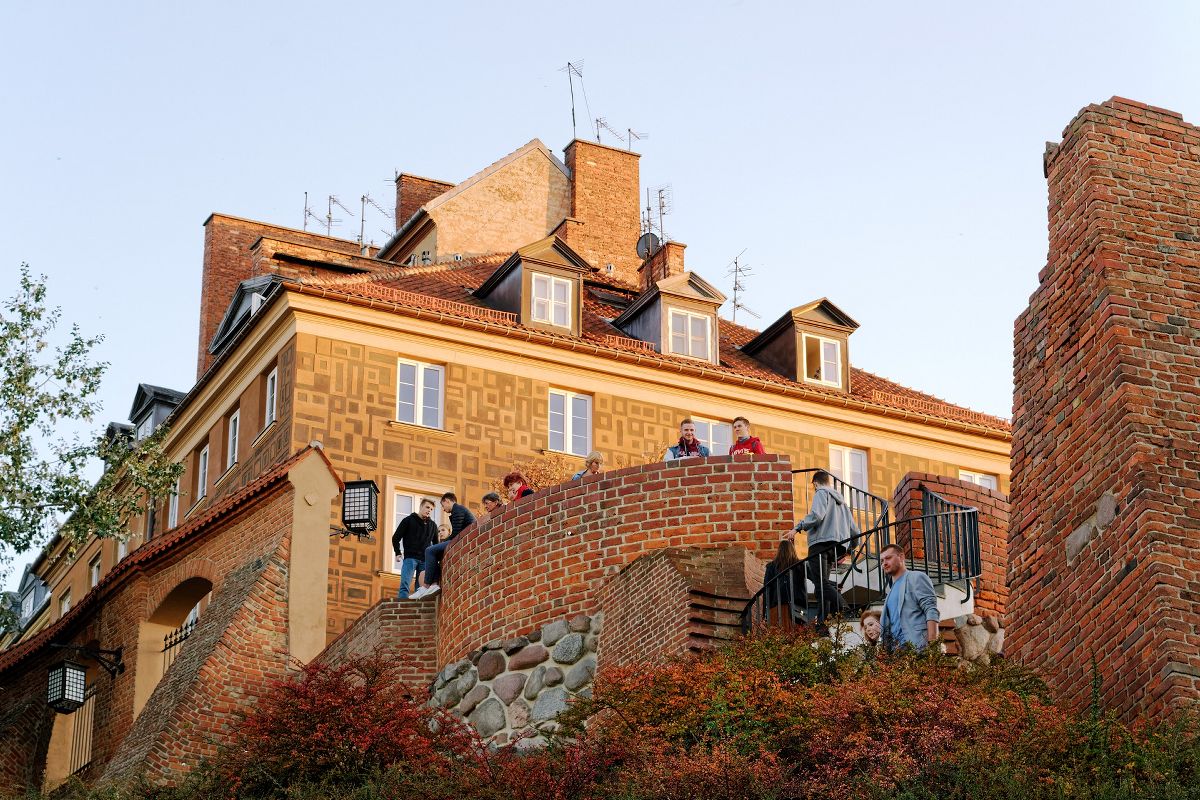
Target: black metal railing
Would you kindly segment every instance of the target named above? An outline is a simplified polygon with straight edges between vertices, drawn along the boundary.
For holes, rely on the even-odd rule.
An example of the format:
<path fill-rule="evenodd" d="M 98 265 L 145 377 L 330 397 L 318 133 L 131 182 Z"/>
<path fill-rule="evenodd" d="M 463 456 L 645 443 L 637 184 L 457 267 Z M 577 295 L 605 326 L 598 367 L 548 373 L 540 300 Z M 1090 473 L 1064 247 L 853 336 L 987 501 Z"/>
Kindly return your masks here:
<path fill-rule="evenodd" d="M 187 621 L 182 625 L 164 636 L 163 657 L 163 666 L 162 671 L 164 676 L 178 653 L 178 649 L 194 630 L 198 620 L 192 619 Z"/>
<path fill-rule="evenodd" d="M 846 545 L 846 552 L 850 557 L 839 575 L 835 571 L 837 592 L 841 600 L 829 598 L 814 557 L 800 561 L 769 580 L 748 602 L 742 613 L 742 630 L 747 632 L 761 624 L 789 625 L 809 621 L 822 621 L 831 613 L 855 614 L 884 599 L 890 580 L 882 570 L 882 550 L 895 542 L 905 551 L 907 567 L 927 573 L 934 584 L 964 582 L 969 596 L 970 580 L 980 575 L 981 563 L 977 509 L 952 502 L 923 488 L 922 513 L 894 522 L 889 521 L 886 501 L 876 498 L 884 507 L 874 517 L 883 521 L 867 528 Z M 805 577 L 812 578 L 813 590 L 808 592 Z"/>
<path fill-rule="evenodd" d="M 69 765 L 70 774 L 78 773 L 90 764 L 92 760 L 92 751 L 96 687 L 92 685 L 85 690 L 84 702 L 72 715 L 71 745 Z"/>

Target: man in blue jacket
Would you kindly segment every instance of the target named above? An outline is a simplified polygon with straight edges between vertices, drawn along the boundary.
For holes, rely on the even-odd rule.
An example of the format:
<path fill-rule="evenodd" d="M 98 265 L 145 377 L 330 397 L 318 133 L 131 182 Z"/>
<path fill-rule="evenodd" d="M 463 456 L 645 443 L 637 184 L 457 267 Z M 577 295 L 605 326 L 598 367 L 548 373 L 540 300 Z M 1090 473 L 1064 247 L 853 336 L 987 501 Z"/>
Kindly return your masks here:
<path fill-rule="evenodd" d="M 907 569 L 904 552 L 898 544 L 890 544 L 882 551 L 882 564 L 884 571 L 893 581 L 886 599 L 881 621 L 883 643 L 890 652 L 907 645 L 920 650 L 939 641 L 938 625 L 940 617 L 937 605 L 937 600 L 931 580 L 924 572 Z"/>

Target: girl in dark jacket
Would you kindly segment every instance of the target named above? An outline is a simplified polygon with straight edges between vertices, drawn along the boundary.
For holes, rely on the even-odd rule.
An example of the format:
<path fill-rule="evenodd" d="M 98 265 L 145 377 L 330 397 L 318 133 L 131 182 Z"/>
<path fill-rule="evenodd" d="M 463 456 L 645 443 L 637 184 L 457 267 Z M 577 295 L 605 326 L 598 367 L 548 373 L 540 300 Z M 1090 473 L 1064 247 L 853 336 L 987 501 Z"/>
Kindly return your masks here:
<path fill-rule="evenodd" d="M 801 563 L 792 541 L 786 539 L 781 541 L 776 557 L 767 565 L 764 580 L 766 600 L 766 617 L 769 624 L 775 624 L 789 629 L 795 624 L 802 624 L 804 620 L 804 610 L 807 600 L 807 593 L 803 568 L 792 569 L 788 576 L 772 584 L 775 578 L 793 566 Z"/>

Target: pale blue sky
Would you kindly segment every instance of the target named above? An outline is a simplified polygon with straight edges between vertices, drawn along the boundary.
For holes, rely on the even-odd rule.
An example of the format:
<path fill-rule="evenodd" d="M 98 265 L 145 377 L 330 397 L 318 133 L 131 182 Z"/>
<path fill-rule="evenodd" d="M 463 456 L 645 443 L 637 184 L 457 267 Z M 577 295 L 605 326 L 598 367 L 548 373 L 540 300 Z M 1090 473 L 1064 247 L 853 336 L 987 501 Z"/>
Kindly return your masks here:
<path fill-rule="evenodd" d="M 650 134 L 641 145 L 643 186 L 672 183 L 675 203 L 666 231 L 687 245 L 688 266 L 727 291 L 726 265 L 742 250 L 754 270 L 745 302 L 768 322 L 793 305 L 826 295 L 862 324 L 850 347 L 855 365 L 960 404 L 1006 417 L 1011 411 L 1011 325 L 1033 289 L 1047 249 L 1041 152 L 1082 106 L 1117 94 L 1176 110 L 1200 124 L 1200 7 L 1190 3 L 1006 3 L 996 12 L 974 3 L 482 3 L 460 4 L 243 3 L 8 3 L 0 32 L 0 294 L 11 295 L 20 261 L 49 276 L 51 300 L 87 332 L 107 335 L 99 355 L 113 363 L 103 389 L 104 419 L 125 420 L 139 380 L 186 390 L 194 380 L 203 220 L 214 210 L 299 228 L 305 190 L 317 208 L 334 193 L 356 212 L 364 191 L 391 207 L 393 170 L 458 181 L 537 136 L 558 153 L 572 136 L 564 63 L 581 58 L 591 115 Z M 370 211 L 367 235 L 381 241 L 387 220 Z M 357 236 L 358 220 L 348 219 L 334 234 Z M 582 135 L 589 110 L 577 96 Z"/>

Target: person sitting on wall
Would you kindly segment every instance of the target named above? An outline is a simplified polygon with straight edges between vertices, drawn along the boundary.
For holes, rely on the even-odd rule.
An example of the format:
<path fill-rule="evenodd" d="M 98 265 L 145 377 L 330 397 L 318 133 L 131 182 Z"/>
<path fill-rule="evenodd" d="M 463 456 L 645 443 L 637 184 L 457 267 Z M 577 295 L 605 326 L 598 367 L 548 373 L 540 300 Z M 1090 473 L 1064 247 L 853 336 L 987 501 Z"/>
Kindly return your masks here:
<path fill-rule="evenodd" d="M 930 578 L 923 572 L 907 569 L 904 551 L 897 543 L 886 545 L 881 555 L 883 569 L 892 581 L 881 617 L 882 639 L 887 650 L 891 652 L 907 645 L 919 650 L 939 641 L 938 623 L 940 618 L 935 591 Z"/>
<path fill-rule="evenodd" d="M 833 565 L 845 555 L 852 540 L 861 534 L 850 510 L 841 494 L 834 490 L 832 476 L 827 472 L 818 469 L 811 480 L 814 491 L 812 509 L 796 526 L 795 531 L 807 531 L 808 545 L 807 572 L 820 599 L 821 619 L 827 614 L 845 612 L 847 605 L 836 584 L 830 577 Z"/>
<path fill-rule="evenodd" d="M 787 578 L 776 581 L 778 577 L 791 567 L 801 562 L 793 542 L 786 537 L 780 544 L 775 558 L 767 564 L 764 576 L 766 619 L 767 624 L 778 624 L 781 628 L 790 629 L 795 624 L 803 624 L 806 593 L 804 574 L 801 569 L 792 569 Z"/>
<path fill-rule="evenodd" d="M 408 599 L 413 580 L 423 568 L 423 557 L 426 548 L 438 541 L 437 526 L 431 517 L 435 502 L 429 498 L 422 498 L 419 505 L 419 510 L 411 513 L 398 523 L 392 538 L 392 547 L 397 558 L 402 557 L 401 577 L 398 598 L 402 600 Z"/>
<path fill-rule="evenodd" d="M 664 461 L 695 457 L 709 457 L 710 453 L 709 449 L 695 434 L 695 425 L 690 418 L 685 418 L 680 424 L 680 437 L 678 443 L 669 447 L 664 455 Z"/>
<path fill-rule="evenodd" d="M 503 484 L 507 492 L 510 502 L 518 500 L 534 493 L 533 489 L 529 487 L 525 478 L 519 471 L 513 471 L 504 477 Z"/>
<path fill-rule="evenodd" d="M 424 585 L 412 595 L 412 599 L 418 599 L 436 593 L 440 590 L 440 578 L 441 562 L 446 549 L 454 538 L 465 529 L 476 522 L 474 515 L 464 506 L 458 503 L 456 495 L 452 492 L 446 492 L 441 498 L 441 506 L 446 519 L 439 527 L 439 535 L 440 541 L 426 548 L 424 555 Z"/>
<path fill-rule="evenodd" d="M 503 509 L 503 503 L 498 493 L 494 492 L 489 492 L 483 496 L 482 501 L 485 510 L 482 512 L 477 521 L 479 524 L 493 519 L 501 513 Z"/>
<path fill-rule="evenodd" d="M 767 454 L 759 438 L 751 435 L 749 420 L 743 416 L 734 417 L 732 426 L 736 441 L 730 449 L 729 454 Z"/>
<path fill-rule="evenodd" d="M 573 475 L 572 480 L 579 480 L 586 476 L 598 474 L 602 471 L 604 463 L 604 456 L 598 451 L 593 451 L 585 458 L 584 468 Z"/>

